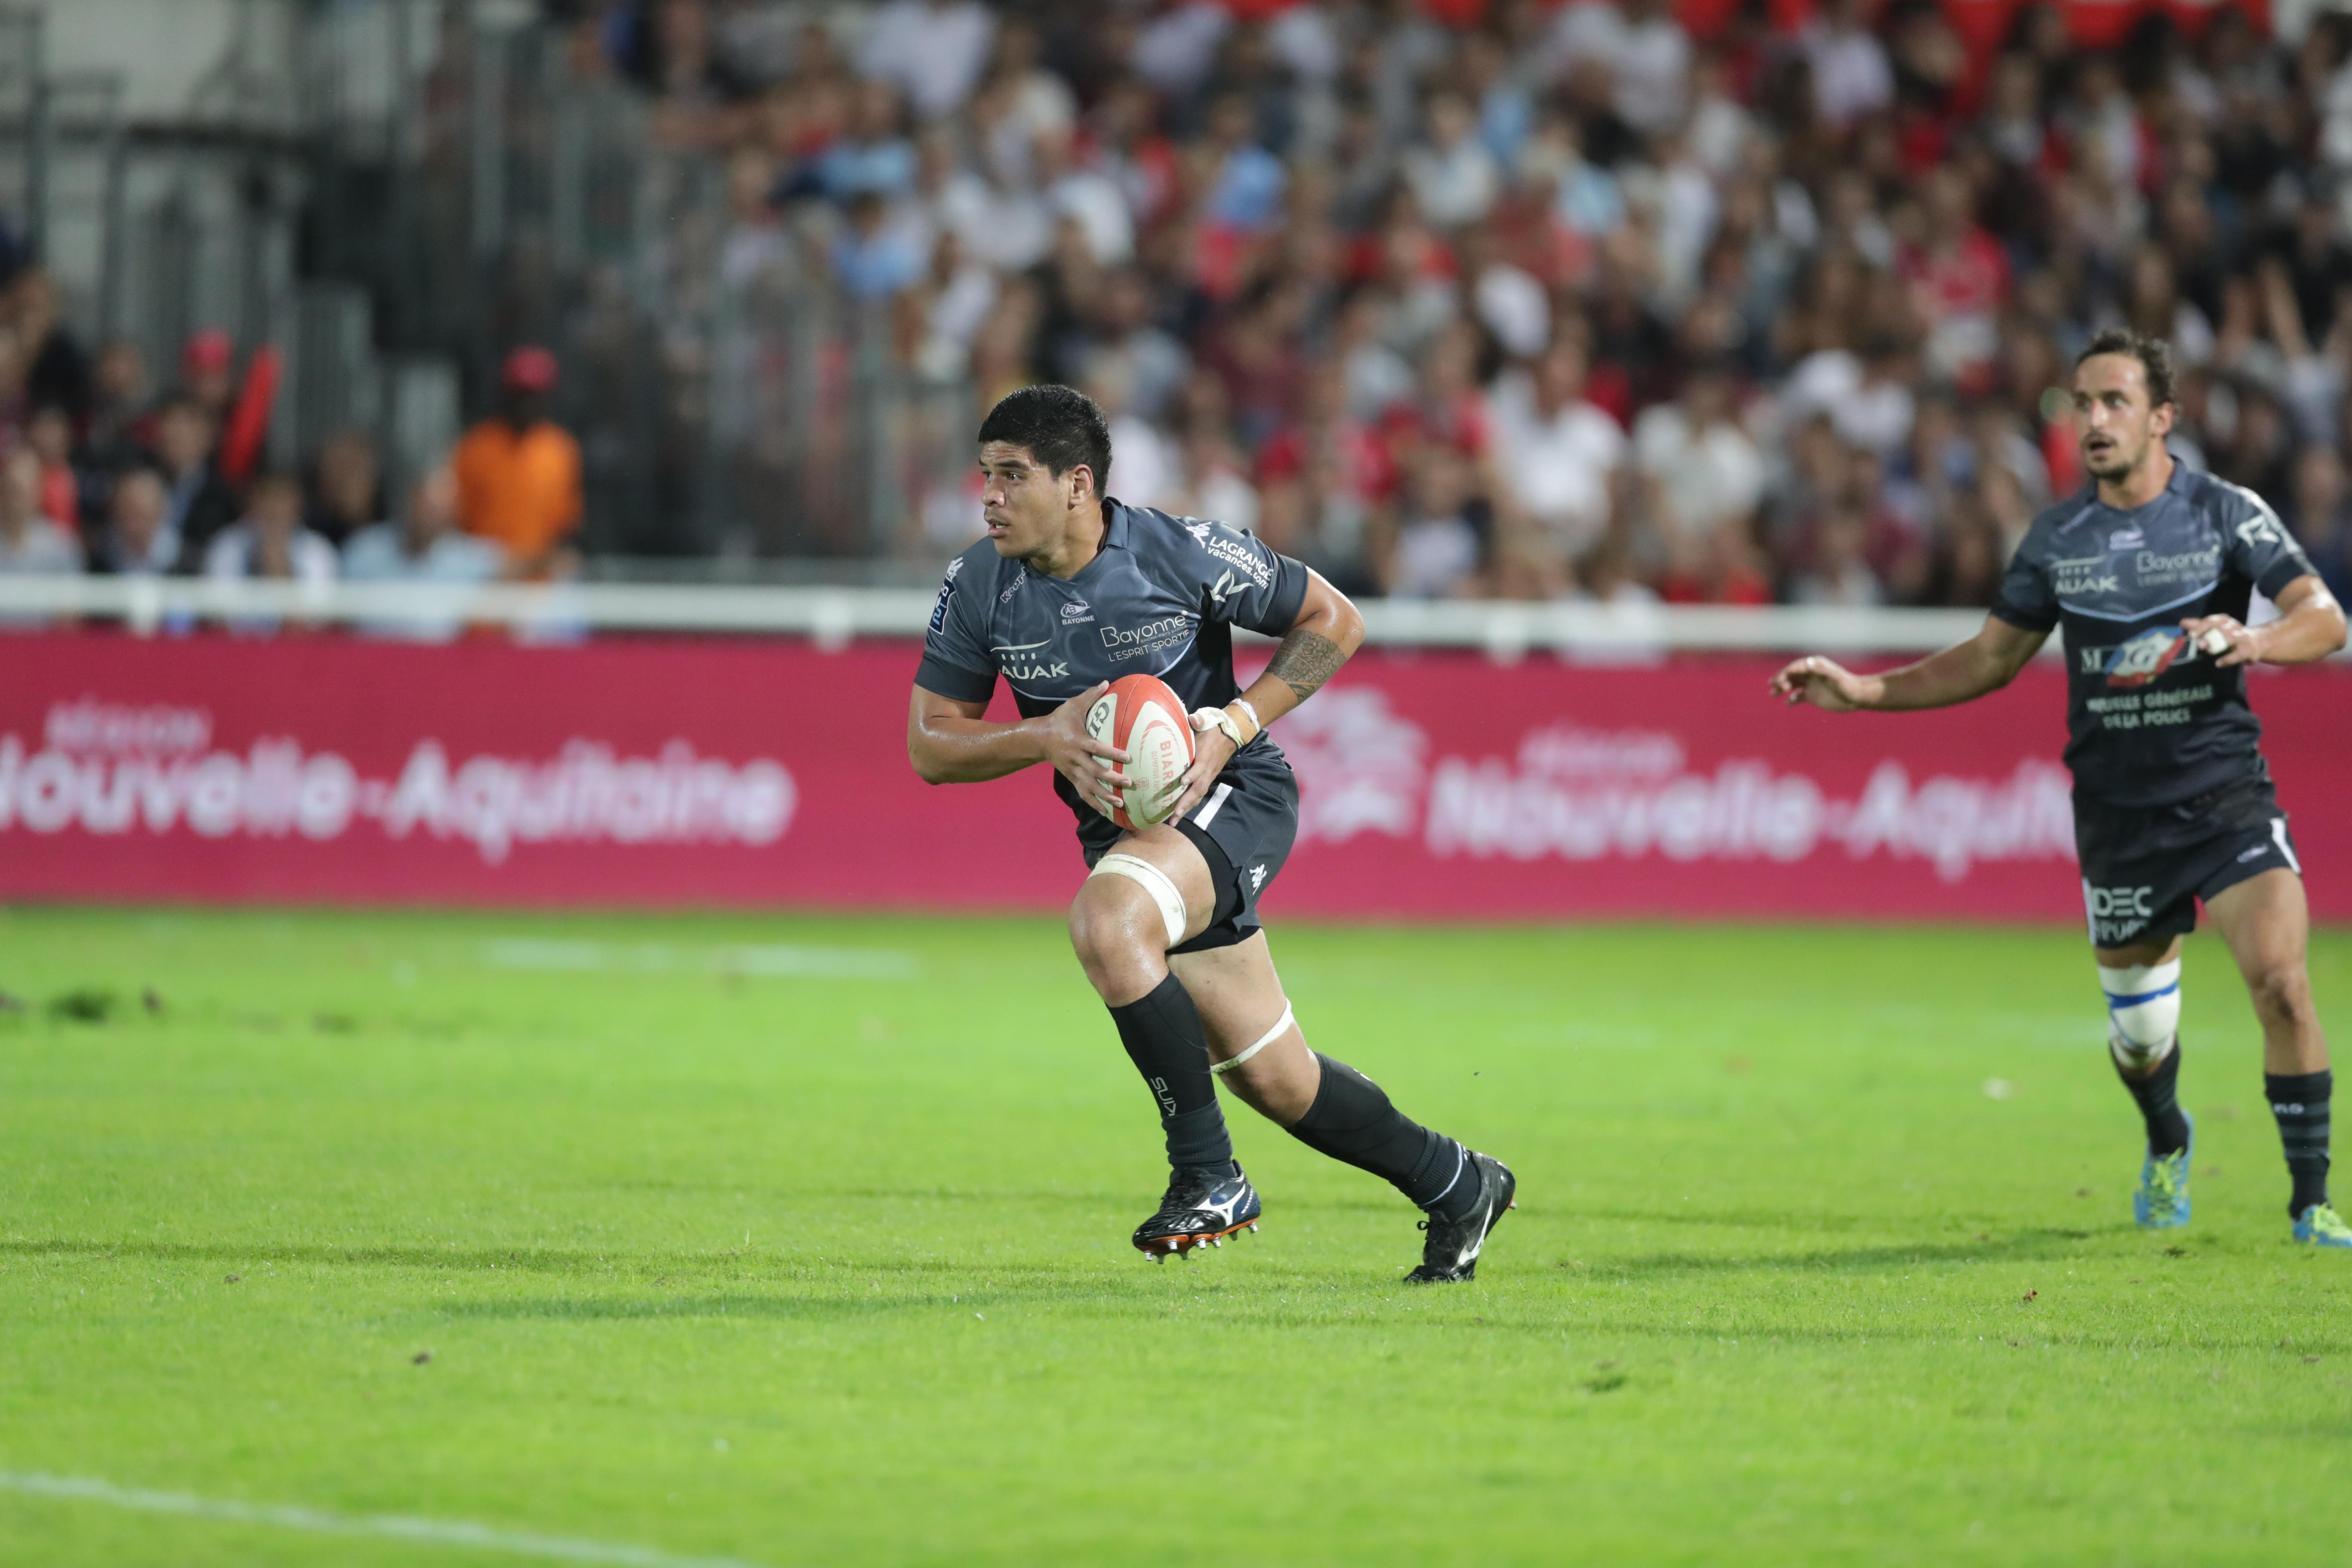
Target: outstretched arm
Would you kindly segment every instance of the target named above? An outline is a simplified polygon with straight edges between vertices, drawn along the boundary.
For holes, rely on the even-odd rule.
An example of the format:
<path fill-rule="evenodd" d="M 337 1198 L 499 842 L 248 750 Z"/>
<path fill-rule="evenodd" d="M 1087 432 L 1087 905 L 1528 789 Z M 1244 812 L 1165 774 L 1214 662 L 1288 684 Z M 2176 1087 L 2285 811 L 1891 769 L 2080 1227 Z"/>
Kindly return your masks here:
<path fill-rule="evenodd" d="M 1040 762 L 1050 762 L 1088 802 L 1110 805 L 1109 795 L 1129 782 L 1118 765 L 1129 760 L 1127 752 L 1095 739 L 1087 730 L 1087 714 L 1108 684 L 1100 682 L 1046 714 L 1010 724 L 985 721 L 986 702 L 955 700 L 916 686 L 912 693 L 908 737 L 908 752 L 916 773 L 927 783 L 980 782 L 1003 776 Z"/>
<path fill-rule="evenodd" d="M 1226 711 L 1232 714 L 1244 743 L 1318 691 L 1361 644 L 1365 631 L 1361 614 L 1345 595 L 1310 569 L 1307 590 L 1297 615 L 1265 670 Z M 1233 739 L 1213 724 L 1214 711 L 1206 710 L 1195 716 L 1196 754 L 1172 816 L 1190 811 L 1206 794 L 1238 747 Z"/>
<path fill-rule="evenodd" d="M 1821 655 L 1794 659 L 1773 677 L 1769 689 L 1790 706 L 1805 700 L 1830 711 L 1922 710 L 1949 706 L 1971 700 L 2009 684 L 2045 641 L 2048 632 L 2027 630 L 1990 615 L 1975 637 L 1906 666 L 1876 675 L 1856 675 Z"/>
<path fill-rule="evenodd" d="M 2260 662 L 2285 665 L 2306 663 L 2328 657 L 2347 645 L 2346 612 L 2317 574 L 2305 574 L 2288 583 L 2273 600 L 2281 613 L 2279 619 L 2251 629 L 2227 615 L 2186 618 L 2181 624 L 2223 668 Z"/>

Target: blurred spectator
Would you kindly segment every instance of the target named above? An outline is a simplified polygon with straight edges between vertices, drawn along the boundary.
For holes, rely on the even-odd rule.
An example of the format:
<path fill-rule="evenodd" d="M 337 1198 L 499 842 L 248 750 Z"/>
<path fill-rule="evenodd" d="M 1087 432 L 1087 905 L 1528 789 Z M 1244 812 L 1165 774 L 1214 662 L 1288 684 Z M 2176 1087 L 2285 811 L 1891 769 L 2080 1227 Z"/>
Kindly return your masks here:
<path fill-rule="evenodd" d="M 228 331 L 214 327 L 194 331 L 183 345 L 177 396 L 196 405 L 211 420 L 215 430 L 226 418 L 236 395 L 235 343 Z"/>
<path fill-rule="evenodd" d="M 1500 188 L 1501 174 L 1495 156 L 1477 134 L 1477 122 L 1472 105 L 1457 91 L 1444 88 L 1431 95 L 1424 112 L 1424 141 L 1405 156 L 1404 174 L 1423 216 L 1440 229 L 1451 230 L 1486 216 Z"/>
<path fill-rule="evenodd" d="M 1853 499 L 1842 497 L 1832 501 L 1815 523 L 1808 563 L 1795 575 L 1790 597 L 1796 604 L 1856 607 L 1876 605 L 1883 601 L 1884 594 L 1864 556 L 1868 538 L 1868 518 L 1862 506 Z"/>
<path fill-rule="evenodd" d="M 305 529 L 339 546 L 384 516 L 379 464 L 373 439 L 364 431 L 347 427 L 330 436 L 320 446 L 314 461 L 310 494 L 305 515 Z"/>
<path fill-rule="evenodd" d="M 1562 333 L 1528 371 L 1511 371 L 1498 381 L 1493 404 L 1496 467 L 1507 488 L 1509 503 L 1528 527 L 1519 545 L 1545 593 L 1559 593 L 1570 585 L 1569 564 L 1586 552 L 1609 526 L 1615 511 L 1628 443 L 1615 419 L 1586 399 L 1587 357 L 1578 334 Z"/>
<path fill-rule="evenodd" d="M 1405 598 L 1484 597 L 1491 586 L 1485 570 L 1492 512 L 1475 494 L 1471 461 L 1454 450 L 1434 444 L 1421 449 L 1406 488 L 1407 504 L 1403 521 L 1387 552 L 1383 584 L 1386 593 Z"/>
<path fill-rule="evenodd" d="M 182 542 L 171 520 L 169 486 L 163 473 L 142 463 L 118 473 L 109 493 L 106 524 L 100 532 L 91 556 L 94 569 L 110 574 L 136 576 L 165 574 L 174 570 L 183 556 Z"/>
<path fill-rule="evenodd" d="M 81 551 L 74 534 L 42 514 L 41 509 L 42 462 L 30 449 L 20 446 L 0 456 L 0 574 L 76 574 L 85 570 Z"/>
<path fill-rule="evenodd" d="M 1659 535 L 1671 569 L 1696 578 L 1719 561 L 1711 539 L 1719 531 L 1748 535 L 1764 489 L 1764 463 L 1756 444 L 1737 421 L 1730 368 L 1720 361 L 1706 361 L 1689 368 L 1677 402 L 1654 405 L 1641 416 L 1633 434 L 1633 462 L 1643 478 L 1652 522 Z"/>
<path fill-rule="evenodd" d="M 300 480 L 289 473 L 268 471 L 252 481 L 243 518 L 215 536 L 204 553 L 204 575 L 216 581 L 259 579 L 291 580 L 317 586 L 335 580 L 339 561 L 331 542 L 302 526 L 304 498 Z"/>
<path fill-rule="evenodd" d="M 192 552 L 200 551 L 237 516 L 236 499 L 216 471 L 213 458 L 218 425 L 205 405 L 194 396 L 180 396 L 167 403 L 157 414 L 154 455 L 166 488 L 165 531 L 177 545 Z"/>
<path fill-rule="evenodd" d="M 918 114 L 933 121 L 956 110 L 969 97 L 986 61 L 996 25 L 990 9 L 974 0 L 888 0 L 872 14 L 858 56 L 859 68 L 866 75 L 897 82 L 907 93 Z"/>
<path fill-rule="evenodd" d="M 92 380 L 94 396 L 82 443 L 93 468 L 116 468 L 150 445 L 154 439 L 146 367 L 138 347 L 125 339 L 105 343 L 95 359 Z"/>
<path fill-rule="evenodd" d="M 39 464 L 40 482 L 38 506 L 39 514 L 60 528 L 78 535 L 80 525 L 82 508 L 80 479 L 72 464 L 72 425 L 67 410 L 59 405 L 48 404 L 35 406 L 25 426 L 24 444 Z"/>
<path fill-rule="evenodd" d="M 77 423 L 88 416 L 91 402 L 90 365 L 86 353 L 63 322 L 56 286 L 45 268 L 37 265 L 22 268 L 0 293 L 0 319 L 12 331 L 22 363 L 21 393 L 31 405 L 54 405 L 63 408 Z"/>
<path fill-rule="evenodd" d="M 835 280 L 846 298 L 860 303 L 886 300 L 914 284 L 922 270 L 923 258 L 915 236 L 903 226 L 891 224 L 889 211 L 882 195 L 871 190 L 860 192 L 851 199 L 846 225 L 835 240 L 832 259 Z"/>
<path fill-rule="evenodd" d="M 467 533 L 494 542 L 504 550 L 511 574 L 528 579 L 569 574 L 575 563 L 567 542 L 578 525 L 583 509 L 580 447 L 573 437 L 546 416 L 546 402 L 559 378 L 555 357 L 543 348 L 525 345 L 509 353 L 501 370 L 501 411 L 469 429 L 453 458 L 459 496 L 459 522 Z"/>
<path fill-rule="evenodd" d="M 1810 65 L 1816 112 L 1829 126 L 1842 128 L 1860 117 L 1886 108 L 1894 99 L 1894 76 L 1885 50 L 1870 27 L 1861 0 L 1824 0 L 1816 19 L 1806 27 L 1802 40 L 1805 58 Z"/>
<path fill-rule="evenodd" d="M 2332 447 L 2319 444 L 2304 449 L 2295 459 L 2293 494 L 2288 521 L 2323 581 L 2340 601 L 2352 602 L 2352 487 L 2347 487 L 2345 463 Z"/>
<path fill-rule="evenodd" d="M 494 545 L 457 531 L 458 488 L 455 473 L 446 466 L 434 468 L 415 487 L 404 523 L 380 522 L 359 531 L 344 545 L 341 555 L 341 576 L 352 582 L 401 582 L 476 584 L 497 580 L 505 566 L 502 554 Z M 368 635 L 443 642 L 457 637 L 463 626 L 457 615 L 419 615 L 368 620 L 360 628 Z"/>

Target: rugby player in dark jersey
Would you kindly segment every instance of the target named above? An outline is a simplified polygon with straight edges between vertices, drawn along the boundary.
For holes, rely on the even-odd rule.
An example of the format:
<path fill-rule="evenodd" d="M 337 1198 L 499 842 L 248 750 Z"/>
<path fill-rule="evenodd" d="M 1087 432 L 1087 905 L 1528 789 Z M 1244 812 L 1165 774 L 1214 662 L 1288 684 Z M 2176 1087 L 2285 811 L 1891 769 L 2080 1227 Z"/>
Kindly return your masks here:
<path fill-rule="evenodd" d="M 2070 684 L 2069 763 L 2089 932 L 2109 1009 L 2111 1058 L 2146 1120 L 2147 1149 L 2134 1209 L 2140 1225 L 2162 1228 L 2189 1223 L 2192 1120 L 2178 1104 L 2180 947 L 2202 900 L 2245 981 L 2264 1036 L 2265 1088 L 2284 1146 L 2294 1239 L 2328 1247 L 2352 1247 L 2352 1231 L 2327 1201 L 2331 1071 L 2306 973 L 2307 907 L 2295 850 L 2258 745 L 2261 726 L 2247 703 L 2245 666 L 2313 662 L 2345 646 L 2346 616 L 2271 508 L 2255 493 L 2179 467 L 2164 444 L 2174 417 L 2170 366 L 2163 342 L 2117 329 L 2096 335 L 2077 362 L 2074 395 L 2084 465 L 2095 486 L 2037 516 L 2016 552 L 1984 628 L 1972 639 L 1898 669 L 1864 677 L 1817 656 L 1792 661 L 1772 679 L 1774 693 L 1833 711 L 1922 710 L 1964 702 L 2006 685 L 2061 626 Z M 2268 625 L 2244 624 L 2257 592 L 2280 612 Z"/>
<path fill-rule="evenodd" d="M 1260 895 L 1283 867 L 1297 830 L 1298 791 L 1291 768 L 1264 731 L 1318 689 L 1361 642 L 1362 621 L 1352 605 L 1319 576 L 1236 527 L 1123 504 L 1103 491 L 1113 456 L 1102 412 L 1074 389 L 1052 384 L 1016 391 L 990 412 L 978 434 L 987 536 L 949 565 L 912 692 L 908 746 L 918 774 L 933 784 L 988 781 L 1044 762 L 1074 815 L 1087 876 L 1070 908 L 1069 931 L 1077 957 L 1159 1107 L 1171 1173 L 1160 1207 L 1134 1233 L 1134 1246 L 1158 1261 L 1256 1225 L 1261 1201 L 1235 1159 L 1213 1088 L 1217 1079 L 1305 1144 L 1389 1181 L 1428 1215 L 1419 1281 L 1470 1279 L 1486 1237 L 1512 1201 L 1516 1180 L 1504 1164 L 1406 1119 L 1362 1073 L 1307 1047 L 1273 964 L 1256 910 Z M 1123 832 L 1105 814 L 1127 754 L 1088 735 L 1087 713 L 1110 680 L 1137 671 L 1159 677 L 1191 709 L 1197 752 L 1170 818 L 1141 832 Z M 1232 669 L 1233 626 L 1281 638 L 1265 673 L 1242 692 Z M 983 718 L 998 679 L 1010 685 L 1021 719 L 1005 724 Z"/>

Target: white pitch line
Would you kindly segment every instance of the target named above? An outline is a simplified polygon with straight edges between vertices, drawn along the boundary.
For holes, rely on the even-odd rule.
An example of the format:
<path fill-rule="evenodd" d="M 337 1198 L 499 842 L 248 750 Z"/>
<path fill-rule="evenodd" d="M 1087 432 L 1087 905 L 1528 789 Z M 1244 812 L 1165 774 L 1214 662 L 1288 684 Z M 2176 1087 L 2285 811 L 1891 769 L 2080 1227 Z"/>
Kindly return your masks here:
<path fill-rule="evenodd" d="M 501 1530 L 472 1523 L 386 1515 L 352 1517 L 300 1507 L 254 1504 L 121 1487 L 96 1479 L 53 1476 L 37 1472 L 0 1471 L 0 1491 L 90 1502 L 129 1510 L 345 1536 L 374 1537 L 439 1546 L 467 1548 L 618 1568 L 757 1568 L 738 1559 L 680 1556 L 647 1548 Z"/>

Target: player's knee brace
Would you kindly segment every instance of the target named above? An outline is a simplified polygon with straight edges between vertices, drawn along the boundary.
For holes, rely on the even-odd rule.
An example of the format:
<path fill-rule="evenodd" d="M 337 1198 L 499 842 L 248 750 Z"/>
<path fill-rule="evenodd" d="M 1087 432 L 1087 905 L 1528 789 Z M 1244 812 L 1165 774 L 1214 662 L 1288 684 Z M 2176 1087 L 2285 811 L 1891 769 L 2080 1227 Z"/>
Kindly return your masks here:
<path fill-rule="evenodd" d="M 2180 1009 L 2179 986 L 2181 962 L 2178 959 L 2151 966 L 2098 967 L 2102 986 L 2106 994 L 2111 1021 L 2110 1047 L 2119 1064 L 2132 1071 L 2143 1070 L 2160 1062 L 2174 1046 Z"/>
<path fill-rule="evenodd" d="M 1182 942 L 1187 923 L 1187 911 L 1183 896 L 1171 879 L 1157 866 L 1140 858 L 1122 853 L 1108 853 L 1101 857 L 1088 878 L 1109 876 L 1124 877 L 1142 887 L 1152 898 L 1163 918 L 1169 946 L 1172 947 Z"/>

